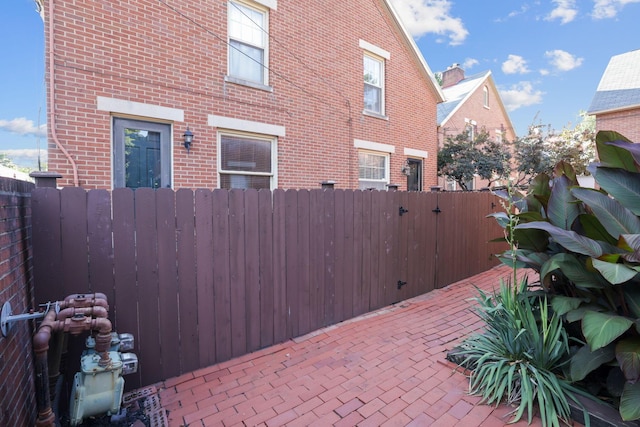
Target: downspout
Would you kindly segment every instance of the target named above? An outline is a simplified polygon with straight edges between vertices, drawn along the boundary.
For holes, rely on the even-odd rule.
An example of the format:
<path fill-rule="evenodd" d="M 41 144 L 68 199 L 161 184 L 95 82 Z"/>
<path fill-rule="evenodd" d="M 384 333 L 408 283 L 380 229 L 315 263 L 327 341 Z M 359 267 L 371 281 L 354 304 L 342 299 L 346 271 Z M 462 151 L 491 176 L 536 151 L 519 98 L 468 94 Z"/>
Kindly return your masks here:
<path fill-rule="evenodd" d="M 79 187 L 78 170 L 75 161 L 59 140 L 57 136 L 55 119 L 54 106 L 54 48 L 53 50 L 54 43 L 53 18 L 54 0 L 49 0 L 49 14 L 48 21 L 49 42 L 48 46 L 49 60 L 49 108 L 49 122 L 52 138 L 57 148 L 61 150 L 70 163 L 73 171 L 73 181 L 75 187 Z"/>

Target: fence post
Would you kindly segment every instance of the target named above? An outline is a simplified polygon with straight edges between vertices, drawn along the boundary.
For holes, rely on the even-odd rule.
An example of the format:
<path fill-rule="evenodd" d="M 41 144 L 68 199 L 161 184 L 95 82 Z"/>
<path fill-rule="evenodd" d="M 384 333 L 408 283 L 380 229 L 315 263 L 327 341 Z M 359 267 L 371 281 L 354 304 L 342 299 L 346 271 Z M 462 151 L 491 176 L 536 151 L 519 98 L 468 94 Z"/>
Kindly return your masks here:
<path fill-rule="evenodd" d="M 57 179 L 62 177 L 62 175 L 58 173 L 46 171 L 34 171 L 29 174 L 29 176 L 35 179 L 35 184 L 37 188 L 57 188 Z"/>

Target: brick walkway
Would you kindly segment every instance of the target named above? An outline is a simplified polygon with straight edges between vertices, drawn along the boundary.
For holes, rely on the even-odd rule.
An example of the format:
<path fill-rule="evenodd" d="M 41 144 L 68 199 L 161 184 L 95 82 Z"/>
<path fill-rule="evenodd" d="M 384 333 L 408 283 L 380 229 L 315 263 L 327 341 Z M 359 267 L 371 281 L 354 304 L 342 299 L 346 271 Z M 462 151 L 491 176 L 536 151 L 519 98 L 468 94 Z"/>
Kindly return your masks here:
<path fill-rule="evenodd" d="M 467 395 L 468 379 L 444 356 L 463 338 L 482 327 L 469 299 L 477 295 L 474 285 L 487 291 L 498 286 L 500 278 L 509 276 L 511 272 L 507 267 L 498 267 L 441 289 L 271 347 L 156 384 L 159 405 L 164 409 L 170 426 L 381 426 L 506 426 L 510 409 L 503 406 L 496 408 L 479 404 L 479 398 Z M 520 421 L 516 426 L 527 425 L 525 421 Z M 537 418 L 532 425 L 541 426 Z"/>

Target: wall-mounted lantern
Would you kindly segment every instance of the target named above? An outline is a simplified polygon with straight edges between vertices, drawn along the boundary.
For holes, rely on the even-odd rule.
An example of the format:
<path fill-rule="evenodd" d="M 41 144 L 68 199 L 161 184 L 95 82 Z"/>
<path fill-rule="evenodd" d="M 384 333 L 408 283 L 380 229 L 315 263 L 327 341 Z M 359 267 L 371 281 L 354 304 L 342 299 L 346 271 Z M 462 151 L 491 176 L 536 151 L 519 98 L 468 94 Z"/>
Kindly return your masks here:
<path fill-rule="evenodd" d="M 401 173 L 407 176 L 408 176 L 411 174 L 411 170 L 408 158 L 403 165 L 401 169 Z"/>
<path fill-rule="evenodd" d="M 184 141 L 184 145 L 188 153 L 189 153 L 190 149 L 190 147 L 193 141 L 194 135 L 190 130 L 188 126 L 184 134 L 183 135 Z"/>

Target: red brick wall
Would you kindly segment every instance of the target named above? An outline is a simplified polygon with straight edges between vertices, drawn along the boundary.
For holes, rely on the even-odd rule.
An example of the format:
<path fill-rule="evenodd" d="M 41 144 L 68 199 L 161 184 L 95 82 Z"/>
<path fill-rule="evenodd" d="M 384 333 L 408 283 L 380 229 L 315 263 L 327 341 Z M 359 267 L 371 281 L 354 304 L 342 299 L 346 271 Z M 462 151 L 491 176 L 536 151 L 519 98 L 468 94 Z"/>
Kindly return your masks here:
<path fill-rule="evenodd" d="M 640 142 L 640 108 L 629 110 L 604 114 L 598 114 L 596 117 L 596 131 L 605 130 L 610 130 L 615 131 L 623 135 L 627 138 L 634 142 Z"/>
<path fill-rule="evenodd" d="M 184 122 L 175 122 L 173 155 L 174 187 L 216 187 L 216 130 L 206 123 L 209 114 L 284 126 L 287 135 L 278 139 L 278 183 L 280 188 L 318 187 L 322 180 L 336 180 L 336 188 L 358 188 L 357 150 L 353 146 L 354 139 L 394 145 L 397 150 L 391 156 L 391 182 L 406 186 L 406 178 L 399 172 L 405 160 L 404 147 L 426 151 L 430 154 L 424 164 L 424 189 L 436 184 L 436 115 L 435 96 L 411 51 L 381 0 L 302 2 L 281 1 L 269 14 L 270 54 L 269 92 L 223 81 L 227 65 L 227 1 L 196 2 L 192 0 L 174 1 L 170 3 L 177 13 L 160 1 L 151 0 L 106 2 L 72 0 L 55 4 L 55 120 L 58 139 L 77 163 L 80 186 L 91 188 L 111 188 L 110 114 L 96 109 L 96 97 L 101 96 L 181 109 L 185 112 Z M 358 46 L 360 38 L 391 53 L 386 65 L 386 120 L 363 115 L 362 49 Z M 59 185 L 73 185 L 71 164 L 54 144 L 49 145 L 49 169 L 64 175 Z M 180 144 L 187 123 L 196 136 L 189 156 Z M 48 27 L 47 9 L 44 24 Z"/>
<path fill-rule="evenodd" d="M 10 302 L 13 314 L 22 314 L 34 306 L 32 298 L 33 294 L 32 269 L 30 193 L 33 184 L 0 177 L 0 306 L 6 302 Z M 2 382 L 0 389 L 0 426 L 25 426 L 34 424 L 36 413 L 33 361 L 31 343 L 31 328 L 28 320 L 13 323 L 7 337 L 0 336 L 0 378 Z"/>

